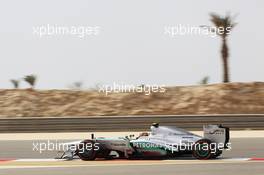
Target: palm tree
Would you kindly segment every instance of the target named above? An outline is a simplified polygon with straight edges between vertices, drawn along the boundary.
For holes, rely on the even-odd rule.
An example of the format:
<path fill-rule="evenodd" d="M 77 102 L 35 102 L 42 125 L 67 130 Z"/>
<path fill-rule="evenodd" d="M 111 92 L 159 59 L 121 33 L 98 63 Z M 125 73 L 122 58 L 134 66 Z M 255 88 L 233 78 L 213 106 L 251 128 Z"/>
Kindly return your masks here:
<path fill-rule="evenodd" d="M 73 89 L 80 90 L 82 88 L 83 84 L 83 82 L 79 81 L 75 82 L 73 84 Z"/>
<path fill-rule="evenodd" d="M 37 77 L 34 75 L 28 75 L 24 77 L 24 81 L 25 81 L 30 84 L 31 88 L 34 88 L 36 81 Z"/>
<path fill-rule="evenodd" d="M 13 85 L 15 89 L 19 88 L 19 82 L 20 84 L 19 80 L 11 79 L 10 81 Z"/>
<path fill-rule="evenodd" d="M 204 85 L 208 84 L 209 82 L 209 76 L 205 76 L 199 83 L 199 84 Z"/>
<path fill-rule="evenodd" d="M 222 41 L 221 56 L 222 54 L 223 68 L 224 73 L 223 76 L 223 82 L 225 83 L 230 81 L 229 72 L 228 60 L 229 54 L 229 49 L 227 45 L 227 38 L 230 33 L 231 30 L 236 24 L 238 24 L 233 22 L 233 17 L 231 17 L 228 13 L 227 15 L 223 17 L 217 14 L 213 13 L 210 14 L 211 20 L 210 18 L 211 22 L 215 25 L 217 32 L 218 30 L 217 34 L 221 37 Z M 222 32 L 219 32 L 220 31 Z"/>

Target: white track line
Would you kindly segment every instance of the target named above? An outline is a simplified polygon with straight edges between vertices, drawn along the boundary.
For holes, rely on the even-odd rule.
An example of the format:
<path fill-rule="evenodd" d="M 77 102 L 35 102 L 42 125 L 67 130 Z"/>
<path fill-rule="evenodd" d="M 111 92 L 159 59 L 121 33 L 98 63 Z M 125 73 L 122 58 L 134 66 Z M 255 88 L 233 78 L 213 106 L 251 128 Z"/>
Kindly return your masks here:
<path fill-rule="evenodd" d="M 248 161 L 254 158 L 222 158 L 220 159 L 203 160 L 191 159 L 177 159 L 159 160 L 129 160 L 123 159 L 125 160 L 119 159 L 116 160 L 120 161 L 128 162 L 139 161 L 143 161 L 141 162 L 149 161 L 166 162 L 177 161 L 181 162 L 179 161 Z M 49 162 L 66 161 L 82 161 L 79 159 L 68 160 L 66 159 L 17 159 L 13 160 L 8 160 L 6 161 L 21 162 Z M 92 162 L 99 162 L 99 161 L 89 161 Z M 111 161 L 114 162 L 115 160 Z"/>
<path fill-rule="evenodd" d="M 152 161 L 144 160 L 136 161 L 138 160 L 132 161 L 134 160 L 123 161 L 122 164 L 119 160 L 115 164 L 115 161 L 90 161 L 85 163 L 77 164 L 75 163 L 82 162 L 81 160 L 77 160 L 74 164 L 49 164 L 45 165 L 45 162 L 47 162 L 65 161 L 66 160 L 50 159 L 22 159 L 14 160 L 14 162 L 28 162 L 30 163 L 27 165 L 20 165 L 12 164 L 13 161 L 11 159 L 11 164 L 3 164 L 2 166 L 0 162 L 0 169 L 9 169 L 30 168 L 61 168 L 82 167 L 99 167 L 120 166 L 147 166 L 154 165 L 152 166 L 173 165 L 182 165 L 203 164 L 223 164 L 236 163 L 257 162 L 264 162 L 264 161 L 251 161 L 250 162 L 251 158 L 229 158 L 225 159 L 203 160 L 170 160 Z M 43 162 L 43 165 L 34 165 L 30 164 L 33 160 L 34 164 L 36 162 Z M 104 163 L 104 162 L 108 162 L 109 163 Z"/>
<path fill-rule="evenodd" d="M 66 161 L 66 159 L 17 159 L 12 161 L 19 162 L 51 162 L 62 161 Z"/>

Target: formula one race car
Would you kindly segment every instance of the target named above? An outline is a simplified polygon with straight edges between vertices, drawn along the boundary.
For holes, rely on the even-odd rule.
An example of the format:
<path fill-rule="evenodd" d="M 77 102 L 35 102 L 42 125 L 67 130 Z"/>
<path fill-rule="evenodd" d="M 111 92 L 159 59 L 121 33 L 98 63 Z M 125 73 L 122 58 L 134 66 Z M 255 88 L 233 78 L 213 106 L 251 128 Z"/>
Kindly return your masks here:
<path fill-rule="evenodd" d="M 78 157 L 83 160 L 94 160 L 97 158 L 113 159 L 114 158 L 139 159 L 174 158 L 183 154 L 189 154 L 198 159 L 210 159 L 215 158 L 221 155 L 224 149 L 230 149 L 229 136 L 229 129 L 220 125 L 207 125 L 203 127 L 204 131 L 204 137 L 199 136 L 180 128 L 168 126 L 160 126 L 155 122 L 150 129 L 150 133 L 142 133 L 136 138 L 132 138 L 135 136 L 112 138 L 104 138 L 102 137 L 89 139 L 65 144 L 67 147 L 60 158 L 63 159 L 73 159 L 74 157 Z"/>

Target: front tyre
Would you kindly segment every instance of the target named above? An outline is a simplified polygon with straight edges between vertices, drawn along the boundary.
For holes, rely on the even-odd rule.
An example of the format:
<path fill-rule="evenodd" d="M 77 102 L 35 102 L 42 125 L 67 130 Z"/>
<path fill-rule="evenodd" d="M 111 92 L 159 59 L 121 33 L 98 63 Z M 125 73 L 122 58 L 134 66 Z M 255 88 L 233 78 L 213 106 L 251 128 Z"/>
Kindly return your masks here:
<path fill-rule="evenodd" d="M 94 145 L 94 141 L 90 140 L 86 140 L 82 142 L 81 142 L 78 147 L 77 152 L 76 150 L 78 157 L 79 155 L 80 159 L 85 160 L 83 161 L 95 160 L 96 156 L 96 153 Z"/>
<path fill-rule="evenodd" d="M 217 150 L 216 153 L 213 154 L 212 158 L 214 158 L 214 159 L 220 156 L 221 156 L 222 152 L 221 150 Z"/>
<path fill-rule="evenodd" d="M 213 158 L 214 155 L 211 150 L 213 145 L 211 141 L 207 139 L 201 139 L 197 141 L 193 146 L 192 151 L 193 151 L 192 153 L 194 157 L 201 160 L 205 160 Z"/>

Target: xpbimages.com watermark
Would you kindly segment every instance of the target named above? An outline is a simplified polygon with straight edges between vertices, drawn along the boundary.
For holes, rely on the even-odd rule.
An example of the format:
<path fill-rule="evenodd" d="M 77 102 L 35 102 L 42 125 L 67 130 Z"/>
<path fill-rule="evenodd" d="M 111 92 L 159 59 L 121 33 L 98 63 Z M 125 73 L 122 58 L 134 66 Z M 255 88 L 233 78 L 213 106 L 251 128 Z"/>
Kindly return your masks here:
<path fill-rule="evenodd" d="M 99 87 L 98 91 L 99 93 L 103 93 L 106 95 L 108 95 L 110 93 L 144 93 L 144 95 L 149 95 L 153 93 L 165 93 L 166 91 L 165 85 L 155 85 L 145 84 L 137 86 L 132 84 L 121 84 L 113 82 L 115 83 L 108 85 L 103 85 Z"/>
<path fill-rule="evenodd" d="M 195 35 L 202 35 L 206 36 L 215 37 L 218 35 L 226 34 L 228 35 L 231 31 L 231 27 L 223 28 L 225 27 L 212 27 L 203 25 L 201 26 L 194 26 L 187 24 L 179 24 L 177 25 L 169 25 L 164 27 L 164 35 L 166 35 L 170 37 L 183 36 L 190 35 L 194 36 Z"/>
<path fill-rule="evenodd" d="M 33 32 L 33 36 L 34 35 L 41 38 L 41 37 L 50 36 L 66 36 L 64 35 L 74 36 L 80 38 L 84 38 L 90 36 L 95 36 L 99 34 L 100 32 L 100 27 L 98 26 L 63 26 L 59 25 L 45 24 L 47 25 L 35 26 L 32 28 Z"/>
<path fill-rule="evenodd" d="M 39 152 L 40 154 L 46 151 L 67 151 L 71 150 L 74 151 L 78 150 L 79 153 L 84 153 L 86 149 L 87 150 L 94 150 L 96 151 L 100 149 L 99 144 L 101 143 L 87 143 L 81 142 L 77 144 L 67 144 L 60 142 L 56 141 L 52 141 L 49 140 L 45 141 L 37 142 L 37 141 L 32 143 L 32 150 L 36 152 Z"/>
<path fill-rule="evenodd" d="M 232 149 L 231 147 L 231 143 L 225 143 L 227 144 L 221 143 L 212 143 L 208 144 L 208 143 L 201 144 L 193 142 L 185 142 L 181 140 L 180 143 L 166 143 L 166 142 L 158 144 L 154 143 L 146 142 L 136 142 L 131 145 L 136 148 L 146 149 L 155 148 L 165 148 L 165 150 L 170 150 L 172 153 L 177 152 L 181 152 L 189 150 L 200 150 L 209 151 L 214 154 L 215 153 L 218 151 L 222 151 L 225 149 L 228 151 Z"/>

